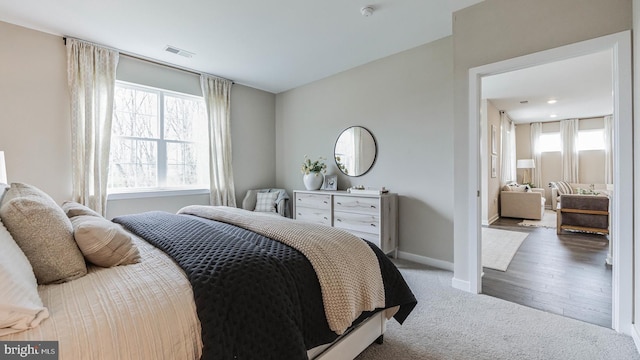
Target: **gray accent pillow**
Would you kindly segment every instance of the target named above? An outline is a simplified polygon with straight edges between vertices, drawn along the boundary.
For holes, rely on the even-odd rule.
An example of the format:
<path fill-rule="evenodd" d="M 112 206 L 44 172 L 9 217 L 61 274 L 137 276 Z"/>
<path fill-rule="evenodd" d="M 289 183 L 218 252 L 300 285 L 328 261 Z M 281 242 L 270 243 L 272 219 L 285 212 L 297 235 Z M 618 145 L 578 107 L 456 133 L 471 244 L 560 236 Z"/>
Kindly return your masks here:
<path fill-rule="evenodd" d="M 98 217 L 89 215 L 82 215 L 71 218 L 76 242 L 87 260 L 96 265 L 103 267 L 110 267 L 122 265 L 138 263 L 140 259 L 139 251 L 135 246 L 129 233 L 124 230 L 121 226 L 110 221 L 102 217 Z"/>
<path fill-rule="evenodd" d="M 36 187 L 20 183 L 12 183 L 10 189 L 6 192 L 0 207 L 0 218 L 30 262 L 39 285 L 40 284 L 60 283 L 75 279 L 85 275 L 87 270 L 83 256 L 75 242 L 71 222 L 54 200 Z"/>

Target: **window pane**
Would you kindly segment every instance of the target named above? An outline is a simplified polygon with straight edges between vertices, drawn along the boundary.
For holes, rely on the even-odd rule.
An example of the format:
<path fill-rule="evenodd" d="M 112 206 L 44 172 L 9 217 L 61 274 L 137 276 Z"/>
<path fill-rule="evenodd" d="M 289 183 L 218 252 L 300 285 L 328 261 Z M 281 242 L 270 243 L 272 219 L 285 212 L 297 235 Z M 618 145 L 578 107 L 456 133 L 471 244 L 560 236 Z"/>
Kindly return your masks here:
<path fill-rule="evenodd" d="M 144 138 L 158 138 L 159 134 L 158 101 L 158 94 L 156 93 L 139 89 L 133 89 L 121 86 L 116 86 L 114 100 L 114 109 L 112 134 L 116 136 L 126 136 Z"/>
<path fill-rule="evenodd" d="M 207 161 L 198 158 L 198 153 L 203 154 L 202 150 L 199 153 L 197 144 L 191 143 L 177 143 L 167 142 L 167 186 L 171 187 L 186 186 L 204 185 L 204 181 L 205 177 L 208 173 L 208 168 L 205 166 Z"/>
<path fill-rule="evenodd" d="M 577 146 L 579 151 L 586 150 L 605 150 L 604 135 L 604 129 L 595 129 L 593 130 L 585 130 L 579 131 L 578 136 L 578 142 Z"/>
<path fill-rule="evenodd" d="M 541 152 L 546 152 L 561 151 L 561 146 L 560 133 L 544 133 L 540 135 L 539 144 Z"/>
<path fill-rule="evenodd" d="M 157 175 L 157 143 L 153 141 L 134 140 L 130 139 L 114 138 L 111 143 L 110 158 L 110 165 L 108 185 L 109 188 L 142 188 L 157 187 L 158 182 Z"/>
<path fill-rule="evenodd" d="M 202 99 L 194 99 L 165 95 L 164 100 L 164 137 L 168 140 L 195 141 L 201 141 L 206 138 L 207 130 L 207 126 L 204 105 Z"/>

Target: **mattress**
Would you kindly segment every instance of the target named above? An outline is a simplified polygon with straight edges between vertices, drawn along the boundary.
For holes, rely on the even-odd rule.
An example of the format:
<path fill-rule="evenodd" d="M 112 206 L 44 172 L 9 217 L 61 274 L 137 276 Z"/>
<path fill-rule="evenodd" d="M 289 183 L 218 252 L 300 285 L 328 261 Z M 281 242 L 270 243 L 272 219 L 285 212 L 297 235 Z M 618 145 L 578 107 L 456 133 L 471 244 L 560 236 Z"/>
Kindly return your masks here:
<path fill-rule="evenodd" d="M 44 304 L 50 312 L 50 318 L 34 329 L 1 337 L 1 341 L 58 340 L 60 359 L 199 359 L 202 352 L 201 329 L 194 302 L 191 286 L 184 273 L 167 255 L 141 239 L 134 237 L 134 241 L 140 252 L 142 261 L 137 264 L 107 268 L 89 266 L 89 272 L 86 276 L 67 283 L 39 286 L 38 291 Z"/>

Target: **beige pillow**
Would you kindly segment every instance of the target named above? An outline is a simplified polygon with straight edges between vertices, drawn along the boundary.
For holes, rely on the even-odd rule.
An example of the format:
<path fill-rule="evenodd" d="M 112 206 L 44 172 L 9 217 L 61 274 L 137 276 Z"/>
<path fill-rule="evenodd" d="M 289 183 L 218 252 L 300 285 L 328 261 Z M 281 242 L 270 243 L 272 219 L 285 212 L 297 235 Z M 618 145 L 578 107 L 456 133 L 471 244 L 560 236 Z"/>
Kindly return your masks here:
<path fill-rule="evenodd" d="M 47 194 L 32 186 L 19 183 L 13 183 L 5 195 L 0 208 L 0 218 L 30 262 L 37 280 L 39 284 L 59 283 L 72 280 L 85 275 L 87 271 L 83 256 L 74 240 L 71 223 L 63 211 Z"/>
<path fill-rule="evenodd" d="M 96 265 L 106 267 L 138 263 L 141 259 L 138 250 L 133 243 L 131 236 L 119 225 L 112 222 L 102 217 L 98 217 L 86 215 L 72 217 L 71 221 L 73 225 L 75 239 L 79 247 L 87 260 Z"/>
<path fill-rule="evenodd" d="M 4 226 L 0 223 L 0 268 L 0 314 L 0 336 L 2 336 L 36 327 L 45 319 L 49 317 L 48 309 L 44 307 L 37 290 L 37 282 L 29 261 Z"/>
<path fill-rule="evenodd" d="M 83 215 L 94 216 L 101 217 L 101 215 L 96 212 L 92 209 L 82 204 L 72 201 L 64 201 L 61 207 L 68 217 L 71 218 L 76 216 Z"/>

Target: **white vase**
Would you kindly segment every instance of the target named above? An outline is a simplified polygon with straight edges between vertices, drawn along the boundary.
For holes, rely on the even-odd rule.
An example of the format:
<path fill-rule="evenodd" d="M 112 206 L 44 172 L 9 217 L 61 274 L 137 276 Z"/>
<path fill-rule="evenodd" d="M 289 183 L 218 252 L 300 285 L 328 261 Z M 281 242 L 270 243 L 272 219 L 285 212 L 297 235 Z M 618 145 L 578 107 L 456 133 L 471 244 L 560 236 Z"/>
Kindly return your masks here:
<path fill-rule="evenodd" d="M 309 190 L 319 190 L 322 185 L 324 179 L 324 175 L 322 173 L 316 172 L 311 172 L 308 174 L 303 175 L 303 181 L 306 189 Z"/>

